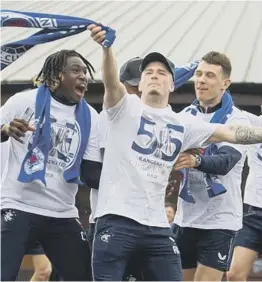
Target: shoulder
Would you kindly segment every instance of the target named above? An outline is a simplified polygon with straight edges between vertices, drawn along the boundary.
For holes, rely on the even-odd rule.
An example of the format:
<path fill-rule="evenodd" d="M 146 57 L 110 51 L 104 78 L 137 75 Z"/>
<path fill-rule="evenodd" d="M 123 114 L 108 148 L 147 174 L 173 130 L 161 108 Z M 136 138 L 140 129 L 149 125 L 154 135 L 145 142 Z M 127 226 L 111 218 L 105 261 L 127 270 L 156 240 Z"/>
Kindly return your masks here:
<path fill-rule="evenodd" d="M 180 113 L 188 113 L 190 110 L 195 109 L 196 109 L 196 106 L 191 104 L 191 105 L 188 106 L 183 109 Z"/>
<path fill-rule="evenodd" d="M 20 92 L 19 92 L 10 97 L 9 99 L 12 100 L 13 103 L 20 103 L 20 105 L 22 104 L 31 103 L 29 102 L 33 103 L 35 102 L 38 89 L 31 89 L 27 90 L 24 91 Z"/>
<path fill-rule="evenodd" d="M 258 116 L 249 112 L 245 111 L 242 111 L 243 114 L 249 119 L 250 123 L 254 126 L 262 126 L 262 115 Z"/>
<path fill-rule="evenodd" d="M 90 111 L 91 121 L 93 120 L 98 121 L 99 117 L 99 115 L 95 108 L 91 106 L 91 105 L 86 102 L 87 105 Z"/>
<path fill-rule="evenodd" d="M 99 116 L 99 115 L 96 109 L 89 104 L 87 103 L 88 106 L 90 110 L 91 115 L 98 116 Z"/>
<path fill-rule="evenodd" d="M 91 121 L 91 133 L 93 130 L 97 131 L 99 119 L 99 115 L 95 108 L 94 108 L 89 104 L 85 101 L 88 108 L 89 108 Z"/>
<path fill-rule="evenodd" d="M 196 115 L 197 116 L 188 113 L 188 111 L 185 111 L 186 107 L 185 109 L 178 113 L 177 116 L 177 117 L 180 121 L 182 123 L 185 125 L 191 125 L 199 123 L 199 122 L 202 123 L 204 122 L 200 117 Z"/>
<path fill-rule="evenodd" d="M 102 122 L 102 124 L 107 122 L 107 114 L 106 110 L 102 110 L 99 114 L 99 123 L 101 124 Z"/>
<path fill-rule="evenodd" d="M 236 107 L 233 107 L 233 110 L 226 123 L 226 124 L 231 123 L 239 123 L 250 124 L 250 121 L 246 114 L 241 110 Z"/>

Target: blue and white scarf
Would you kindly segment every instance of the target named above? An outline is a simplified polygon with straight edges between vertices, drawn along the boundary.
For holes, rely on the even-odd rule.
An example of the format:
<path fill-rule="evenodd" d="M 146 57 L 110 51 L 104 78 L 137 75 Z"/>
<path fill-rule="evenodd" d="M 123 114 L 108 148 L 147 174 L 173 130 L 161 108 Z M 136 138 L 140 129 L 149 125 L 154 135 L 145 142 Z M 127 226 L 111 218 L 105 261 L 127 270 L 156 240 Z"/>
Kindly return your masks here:
<path fill-rule="evenodd" d="M 33 134 L 33 139 L 32 144 L 29 144 L 29 149 L 22 163 L 18 179 L 19 182 L 29 183 L 35 180 L 39 180 L 46 185 L 45 177 L 46 167 L 50 150 L 52 146 L 51 137 L 50 105 L 51 101 L 51 94 L 49 88 L 43 83 L 38 89 L 35 108 L 35 119 L 37 122 L 36 130 Z M 63 175 L 66 182 L 71 183 L 82 184 L 79 178 L 80 165 L 87 146 L 90 133 L 91 123 L 91 116 L 90 109 L 86 101 L 82 98 L 76 107 L 75 114 L 76 121 L 74 125 L 79 127 L 80 137 L 79 143 L 80 145 L 75 153 L 75 158 L 68 167 L 64 170 Z"/>
<path fill-rule="evenodd" d="M 38 13 L 25 12 L 9 10 L 1 10 L 1 27 L 16 27 L 37 28 L 41 28 L 42 30 L 25 39 L 9 43 L 1 46 L 1 70 L 11 64 L 30 49 L 36 45 L 54 41 L 60 39 L 86 31 L 87 27 L 91 24 L 99 24 L 106 32 L 105 40 L 101 43 L 105 47 L 110 47 L 113 43 L 115 39 L 115 30 L 111 29 L 110 27 L 101 25 L 92 20 L 62 15 Z"/>
<path fill-rule="evenodd" d="M 193 61 L 185 65 L 183 65 L 179 67 L 175 67 L 175 89 L 177 89 L 183 85 L 193 76 L 195 71 L 199 64 L 199 61 L 197 60 L 195 61 Z"/>
<path fill-rule="evenodd" d="M 226 91 L 222 98 L 222 103 L 221 108 L 217 110 L 210 121 L 210 123 L 218 123 L 223 124 L 227 122 L 228 116 L 232 113 L 233 109 L 233 103 L 231 95 Z M 206 185 L 208 196 L 211 198 L 226 192 L 226 190 L 219 179 L 216 175 L 205 174 L 204 180 Z M 179 196 L 185 201 L 191 203 L 196 203 L 189 188 L 188 183 L 189 169 L 181 169 L 181 177 L 182 177 L 180 185 L 180 191 Z M 210 144 L 206 149 L 204 155 L 211 155 L 216 154 L 218 149 L 215 144 Z M 185 112 L 191 112 L 192 115 L 197 115 L 198 110 L 197 106 L 199 103 L 196 99 L 191 106 Z"/>

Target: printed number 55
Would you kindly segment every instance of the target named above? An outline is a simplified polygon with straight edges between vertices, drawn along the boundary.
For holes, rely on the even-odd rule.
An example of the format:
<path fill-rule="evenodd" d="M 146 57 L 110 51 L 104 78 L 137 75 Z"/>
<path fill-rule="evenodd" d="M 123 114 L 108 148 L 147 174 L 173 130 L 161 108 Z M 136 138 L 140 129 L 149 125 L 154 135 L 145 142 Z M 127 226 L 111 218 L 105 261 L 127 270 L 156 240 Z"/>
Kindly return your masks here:
<path fill-rule="evenodd" d="M 166 124 L 166 128 L 168 128 L 168 132 L 169 144 L 175 146 L 171 146 L 172 150 L 171 154 L 167 154 L 163 146 L 164 145 L 159 143 L 159 138 L 157 138 L 156 134 L 153 129 L 156 124 L 152 121 L 145 119 L 147 118 L 141 117 L 141 120 L 139 129 L 137 133 L 137 135 L 144 135 L 149 137 L 149 141 L 146 142 L 143 147 L 139 146 L 136 142 L 133 142 L 132 147 L 133 150 L 142 154 L 147 155 L 154 154 L 157 148 L 163 149 L 162 150 L 161 159 L 166 161 L 170 161 L 171 162 L 175 160 L 181 149 L 182 144 L 180 140 L 176 138 L 172 138 L 170 133 L 171 131 L 175 132 L 179 132 L 183 133 L 184 131 L 184 127 L 176 125 L 168 124 Z M 148 130 L 144 128 L 147 124 L 148 126 Z"/>

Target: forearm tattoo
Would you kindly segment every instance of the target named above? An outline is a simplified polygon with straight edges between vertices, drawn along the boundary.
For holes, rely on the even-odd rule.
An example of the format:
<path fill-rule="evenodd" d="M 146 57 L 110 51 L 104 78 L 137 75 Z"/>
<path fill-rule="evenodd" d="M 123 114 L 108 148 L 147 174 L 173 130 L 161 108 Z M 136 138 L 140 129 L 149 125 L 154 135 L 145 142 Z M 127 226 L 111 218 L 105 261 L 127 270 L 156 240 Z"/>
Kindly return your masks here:
<path fill-rule="evenodd" d="M 233 126 L 230 128 L 234 131 L 235 135 L 236 143 L 239 144 L 253 144 L 262 143 L 262 128 L 247 126 Z"/>

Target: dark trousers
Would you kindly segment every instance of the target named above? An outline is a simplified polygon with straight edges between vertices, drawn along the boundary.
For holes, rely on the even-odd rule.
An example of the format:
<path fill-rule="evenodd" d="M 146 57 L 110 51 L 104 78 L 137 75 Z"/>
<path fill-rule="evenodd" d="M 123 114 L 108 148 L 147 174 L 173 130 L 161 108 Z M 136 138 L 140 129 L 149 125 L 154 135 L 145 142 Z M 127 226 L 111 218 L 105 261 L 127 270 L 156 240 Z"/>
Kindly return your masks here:
<path fill-rule="evenodd" d="M 179 251 L 176 245 L 170 228 L 161 228 L 142 225 L 133 220 L 123 217 L 115 215 L 107 215 L 97 219 L 93 249 L 92 263 L 94 280 L 99 281 L 121 281 L 128 264 L 133 257 L 137 252 L 141 253 L 143 260 L 143 270 L 148 281 L 182 281 L 182 269 Z"/>
<path fill-rule="evenodd" d="M 87 239 L 87 237 L 79 220 L 75 218 L 53 218 L 29 213 L 13 209 L 6 209 L 1 211 L 1 281 L 15 281 L 24 255 L 32 242 L 39 241 L 43 248 L 45 253 L 61 277 L 66 281 L 82 281 L 91 280 L 90 255 Z"/>
<path fill-rule="evenodd" d="M 142 269 L 143 259 L 141 255 L 142 254 L 137 253 L 131 258 L 127 265 L 127 267 L 123 275 L 122 281 L 131 281 L 129 280 L 133 278 L 137 281 L 144 281 L 144 276 L 142 272 Z M 90 223 L 87 231 L 88 237 L 89 246 L 92 253 L 92 247 L 95 231 L 95 223 Z"/>

